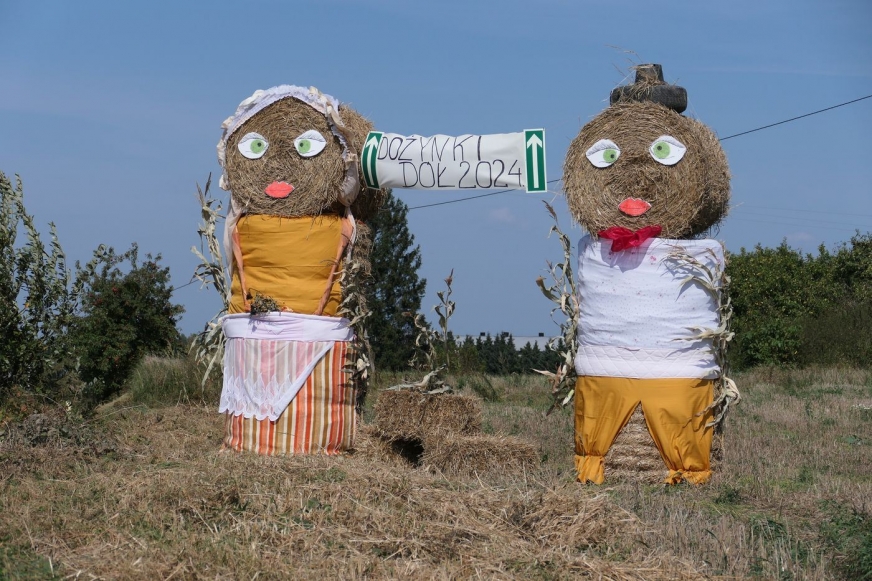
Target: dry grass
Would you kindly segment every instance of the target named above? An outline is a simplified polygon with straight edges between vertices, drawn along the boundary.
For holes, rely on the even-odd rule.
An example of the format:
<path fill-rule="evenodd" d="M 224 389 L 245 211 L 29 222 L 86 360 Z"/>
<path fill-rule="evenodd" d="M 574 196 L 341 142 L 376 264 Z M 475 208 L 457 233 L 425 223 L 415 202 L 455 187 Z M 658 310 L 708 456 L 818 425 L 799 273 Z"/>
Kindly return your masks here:
<path fill-rule="evenodd" d="M 663 481 L 663 461 L 647 429 L 643 412 L 640 404 L 634 412 L 628 423 L 619 434 L 606 456 L 606 464 L 610 481 L 639 481 L 654 484 Z"/>
<path fill-rule="evenodd" d="M 771 369 L 738 376 L 746 398 L 727 422 L 727 443 L 721 469 L 703 488 L 622 483 L 601 487 L 576 485 L 573 481 L 571 414 L 565 409 L 543 419 L 551 398 L 540 377 L 493 378 L 502 401 L 483 403 L 483 432 L 513 434 L 535 445 L 542 463 L 537 471 L 450 477 L 406 465 L 363 428 L 358 452 L 340 458 L 313 457 L 270 458 L 217 452 L 223 423 L 212 407 L 187 406 L 111 408 L 86 424 L 69 423 L 58 416 L 0 428 L 0 578 L 200 579 L 304 578 L 549 579 L 588 577 L 598 579 L 858 579 L 872 556 L 872 477 L 872 372 L 828 370 L 790 371 Z"/>

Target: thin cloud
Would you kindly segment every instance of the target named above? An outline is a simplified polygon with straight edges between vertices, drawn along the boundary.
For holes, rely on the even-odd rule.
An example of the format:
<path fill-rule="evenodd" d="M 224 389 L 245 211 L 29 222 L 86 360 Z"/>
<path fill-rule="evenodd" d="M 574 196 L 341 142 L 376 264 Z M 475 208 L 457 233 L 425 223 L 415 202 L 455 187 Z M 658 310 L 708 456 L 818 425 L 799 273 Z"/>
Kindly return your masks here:
<path fill-rule="evenodd" d="M 487 215 L 489 221 L 498 223 L 509 224 L 513 224 L 517 223 L 517 218 L 509 208 L 505 207 L 501 207 L 489 211 Z"/>

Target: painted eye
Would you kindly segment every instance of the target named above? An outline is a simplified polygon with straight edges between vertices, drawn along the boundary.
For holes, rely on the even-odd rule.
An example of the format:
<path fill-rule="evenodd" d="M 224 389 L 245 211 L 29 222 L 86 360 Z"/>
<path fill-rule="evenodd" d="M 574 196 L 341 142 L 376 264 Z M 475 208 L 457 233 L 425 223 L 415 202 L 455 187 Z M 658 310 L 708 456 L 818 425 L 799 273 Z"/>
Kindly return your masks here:
<path fill-rule="evenodd" d="M 608 139 L 601 139 L 587 150 L 586 155 L 591 164 L 598 168 L 604 168 L 613 164 L 618 158 L 621 152 L 620 148 L 612 141 Z"/>
<path fill-rule="evenodd" d="M 302 157 L 312 157 L 323 151 L 326 146 L 326 140 L 318 131 L 312 130 L 308 130 L 295 139 L 294 144 L 297 151 Z"/>
<path fill-rule="evenodd" d="M 682 159 L 686 151 L 686 147 L 679 141 L 673 137 L 668 135 L 663 135 L 656 139 L 649 148 L 649 151 L 654 160 L 661 164 L 670 166 L 675 164 Z"/>
<path fill-rule="evenodd" d="M 248 159 L 257 159 L 263 156 L 269 146 L 268 141 L 261 135 L 254 132 L 250 132 L 243 136 L 239 142 L 237 147 L 241 154 Z"/>

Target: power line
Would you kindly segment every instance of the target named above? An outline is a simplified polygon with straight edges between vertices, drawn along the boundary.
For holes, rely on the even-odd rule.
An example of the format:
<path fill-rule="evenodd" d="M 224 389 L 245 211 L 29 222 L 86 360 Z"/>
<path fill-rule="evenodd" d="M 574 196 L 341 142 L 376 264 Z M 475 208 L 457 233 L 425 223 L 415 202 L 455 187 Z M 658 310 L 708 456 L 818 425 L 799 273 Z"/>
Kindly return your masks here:
<path fill-rule="evenodd" d="M 872 98 L 872 95 L 868 95 L 863 97 L 809 113 L 771 124 L 760 127 L 725 137 L 719 139 L 722 141 L 744 135 L 783 124 L 834 109 L 866 99 Z"/>
<path fill-rule="evenodd" d="M 872 98 L 872 94 L 832 106 L 795 117 L 725 137 L 718 139 L 721 141 L 748 134 L 804 118 L 841 107 L 867 99 Z M 419 206 L 409 207 L 408 210 L 420 209 L 437 206 L 455 203 L 496 195 L 518 190 L 519 188 L 510 189 L 487 193 L 478 195 Z M 562 180 L 562 177 L 548 182 L 553 183 Z"/>
<path fill-rule="evenodd" d="M 194 279 L 187 283 L 182 285 L 173 287 L 173 291 L 178 290 L 184 288 L 193 284 L 198 281 L 198 279 Z"/>
<path fill-rule="evenodd" d="M 412 207 L 408 208 L 409 210 L 425 208 L 453 203 L 463 201 L 507 193 L 519 190 L 519 188 L 511 188 L 509 189 L 487 193 L 469 197 L 446 201 L 435 203 Z M 547 181 L 548 184 L 558 182 L 562 180 L 562 178 L 558 178 L 558 179 Z"/>

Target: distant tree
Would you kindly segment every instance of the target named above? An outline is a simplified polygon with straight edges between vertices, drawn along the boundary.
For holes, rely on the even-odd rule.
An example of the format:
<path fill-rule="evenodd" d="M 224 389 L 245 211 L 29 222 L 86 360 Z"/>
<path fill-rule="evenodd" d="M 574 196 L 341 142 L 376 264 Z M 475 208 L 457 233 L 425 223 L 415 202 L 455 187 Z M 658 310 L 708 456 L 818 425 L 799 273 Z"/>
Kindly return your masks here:
<path fill-rule="evenodd" d="M 844 244 L 838 247 L 833 258 L 834 279 L 848 289 L 852 299 L 857 302 L 866 303 L 872 302 L 872 233 L 861 234 L 857 232 L 850 240 L 850 245 Z"/>
<path fill-rule="evenodd" d="M 372 313 L 368 320 L 368 331 L 374 355 L 376 369 L 391 370 L 405 369 L 413 355 L 416 333 L 412 317 L 420 308 L 427 281 L 418 277 L 421 260 L 420 250 L 408 228 L 408 206 L 389 192 L 386 202 L 369 224 L 372 231 L 373 241 L 371 256 L 372 276 L 366 286 L 367 301 Z"/>
<path fill-rule="evenodd" d="M 530 373 L 535 369 L 542 370 L 544 361 L 542 352 L 536 342 L 532 343 L 528 341 L 518 352 L 520 373 Z"/>
<path fill-rule="evenodd" d="M 131 248 L 122 254 L 116 254 L 112 248 L 100 247 L 94 252 L 94 257 L 84 268 L 78 267 L 76 285 L 80 290 L 80 315 L 71 326 L 71 342 L 75 353 L 79 359 L 79 373 L 82 380 L 90 384 L 85 396 L 93 403 L 98 403 L 118 392 L 141 358 L 148 354 L 165 354 L 178 351 L 185 341 L 175 326 L 184 308 L 171 302 L 173 288 L 170 284 L 169 268 L 160 266 L 160 256 L 147 255 L 146 260 L 140 264 L 138 260 L 138 247 L 134 243 Z M 121 270 L 126 262 L 130 266 Z"/>

